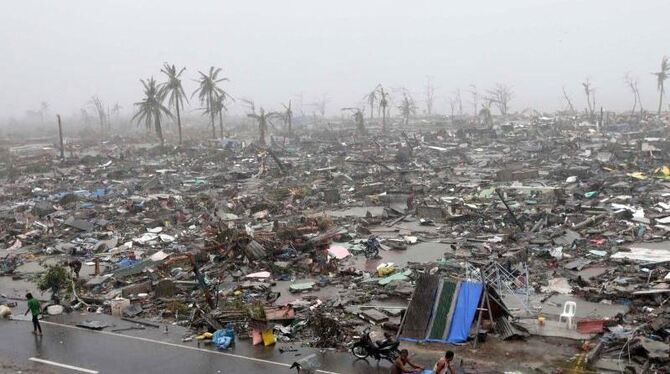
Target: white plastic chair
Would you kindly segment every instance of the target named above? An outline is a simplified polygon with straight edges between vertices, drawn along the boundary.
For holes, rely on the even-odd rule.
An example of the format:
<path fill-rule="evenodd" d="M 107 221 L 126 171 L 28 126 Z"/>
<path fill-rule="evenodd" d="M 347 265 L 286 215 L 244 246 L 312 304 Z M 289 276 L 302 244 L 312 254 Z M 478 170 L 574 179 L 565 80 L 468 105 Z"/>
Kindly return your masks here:
<path fill-rule="evenodd" d="M 577 308 L 576 302 L 572 301 L 566 301 L 564 304 L 563 312 L 560 314 L 559 319 L 559 323 L 561 323 L 564 317 L 567 321 L 567 323 L 568 329 L 572 329 L 573 321 L 576 311 L 576 306 Z"/>

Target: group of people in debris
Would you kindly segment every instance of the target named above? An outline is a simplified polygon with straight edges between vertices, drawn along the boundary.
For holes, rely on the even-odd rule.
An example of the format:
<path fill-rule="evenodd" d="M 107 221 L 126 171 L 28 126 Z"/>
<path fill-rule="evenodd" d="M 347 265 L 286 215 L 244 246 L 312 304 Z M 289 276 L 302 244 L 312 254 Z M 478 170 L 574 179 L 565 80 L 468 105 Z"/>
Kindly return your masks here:
<path fill-rule="evenodd" d="M 390 374 L 415 373 L 421 373 L 425 368 L 415 364 L 409 360 L 409 353 L 407 349 L 400 350 L 400 356 L 395 360 Z M 433 374 L 456 374 L 456 370 L 452 363 L 454 358 L 454 351 L 446 351 L 445 355 L 439 359 L 438 359 L 433 368 Z"/>

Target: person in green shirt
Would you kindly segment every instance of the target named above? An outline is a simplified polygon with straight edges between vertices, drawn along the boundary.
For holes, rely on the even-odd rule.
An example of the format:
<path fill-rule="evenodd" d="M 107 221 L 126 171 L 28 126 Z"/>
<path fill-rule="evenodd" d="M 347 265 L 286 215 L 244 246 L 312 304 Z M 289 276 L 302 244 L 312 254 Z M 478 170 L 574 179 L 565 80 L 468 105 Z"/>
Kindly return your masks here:
<path fill-rule="evenodd" d="M 30 292 L 26 294 L 28 308 L 24 314 L 27 315 L 30 311 L 32 315 L 32 320 L 34 329 L 33 334 L 40 336 L 42 335 L 42 330 L 39 321 L 38 317 L 40 313 L 40 304 L 38 300 L 34 298 Z"/>

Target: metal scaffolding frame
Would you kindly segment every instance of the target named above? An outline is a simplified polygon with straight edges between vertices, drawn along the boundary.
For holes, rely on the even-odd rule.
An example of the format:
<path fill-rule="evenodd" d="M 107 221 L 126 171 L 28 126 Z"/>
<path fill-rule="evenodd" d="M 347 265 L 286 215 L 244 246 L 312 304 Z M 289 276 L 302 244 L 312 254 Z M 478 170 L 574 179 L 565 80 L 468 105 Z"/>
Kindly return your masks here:
<path fill-rule="evenodd" d="M 529 316 L 535 314 L 531 309 L 529 300 L 530 296 L 530 288 L 528 283 L 529 275 L 528 267 L 526 263 L 522 263 L 522 275 L 516 276 L 511 273 L 496 261 L 492 261 L 481 269 L 470 262 L 466 262 L 465 270 L 466 272 L 466 279 L 470 279 L 478 281 L 484 280 L 488 285 L 493 286 L 500 296 L 509 295 L 516 299 Z"/>

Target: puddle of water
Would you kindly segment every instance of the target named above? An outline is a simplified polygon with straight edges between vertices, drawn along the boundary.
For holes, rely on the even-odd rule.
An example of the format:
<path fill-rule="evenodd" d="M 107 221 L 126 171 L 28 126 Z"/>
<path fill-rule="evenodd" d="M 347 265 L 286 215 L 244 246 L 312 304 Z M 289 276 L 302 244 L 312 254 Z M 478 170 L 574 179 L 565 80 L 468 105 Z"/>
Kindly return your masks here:
<path fill-rule="evenodd" d="M 428 232 L 435 233 L 438 231 L 439 225 L 433 226 L 422 226 L 418 220 L 414 220 L 412 221 L 404 221 L 397 224 L 392 227 L 413 232 Z"/>
<path fill-rule="evenodd" d="M 329 210 L 317 213 L 312 214 L 312 216 L 322 215 L 324 213 L 333 217 L 365 217 L 368 211 L 375 217 L 382 215 L 384 207 L 380 206 L 370 206 L 366 207 L 353 207 L 343 210 Z"/>
<path fill-rule="evenodd" d="M 670 241 L 662 241 L 660 242 L 647 242 L 637 243 L 629 245 L 629 247 L 637 247 L 650 249 L 655 250 L 663 250 L 670 251 Z"/>
<path fill-rule="evenodd" d="M 369 272 L 374 272 L 379 264 L 389 262 L 391 262 L 401 267 L 405 266 L 410 262 L 425 263 L 434 261 L 443 258 L 445 252 L 451 251 L 448 244 L 432 242 L 423 242 L 415 245 L 409 245 L 406 250 L 400 250 L 380 251 L 381 259 L 366 259 L 362 254 L 354 257 L 352 260 L 357 268 L 362 268 Z"/>
<path fill-rule="evenodd" d="M 355 256 L 351 256 L 341 262 L 341 267 L 353 267 L 359 269 L 363 269 L 368 272 L 375 272 L 378 265 L 385 262 L 392 262 L 403 268 L 410 262 L 431 262 L 443 257 L 444 253 L 450 250 L 449 245 L 440 243 L 430 242 L 424 242 L 414 245 L 408 246 L 408 250 L 396 251 L 380 251 L 381 259 L 366 259 L 362 254 Z M 311 291 L 297 294 L 293 294 L 289 292 L 290 281 L 277 281 L 272 291 L 281 292 L 281 296 L 278 300 L 278 304 L 283 304 L 299 298 L 304 295 L 316 296 L 320 298 L 335 298 L 341 289 L 339 286 L 328 286 L 317 291 Z M 313 278 L 298 279 L 295 283 L 303 283 L 318 280 Z M 398 305 L 398 300 L 390 300 L 389 305 Z M 348 247 L 348 243 L 333 243 L 336 245 L 343 245 Z"/>
<path fill-rule="evenodd" d="M 61 264 L 70 257 L 65 256 L 53 256 L 41 261 L 30 261 L 18 266 L 14 274 L 20 275 L 24 278 L 15 280 L 10 276 L 6 276 L 0 277 L 0 293 L 12 299 L 24 300 L 26 293 L 30 292 L 37 298 L 41 300 L 47 300 L 50 296 L 50 292 L 41 293 L 33 280 L 42 272 L 45 271 L 47 265 Z M 84 263 L 80 272 L 80 277 L 86 279 L 94 275 L 94 266 L 89 266 Z M 104 271 L 105 266 L 101 263 L 101 271 Z M 85 260 L 80 258 L 83 264 Z"/>
<path fill-rule="evenodd" d="M 41 300 L 45 300 L 49 298 L 50 294 L 48 293 L 42 294 L 34 283 L 28 280 L 22 279 L 13 280 L 11 277 L 0 277 L 0 294 L 6 295 L 9 299 L 20 300 L 25 300 L 25 294 L 29 292 L 33 294 L 37 298 Z"/>
<path fill-rule="evenodd" d="M 305 293 L 292 293 L 288 290 L 291 284 L 296 283 L 317 282 L 318 281 L 315 279 L 306 278 L 308 279 L 299 279 L 294 282 L 288 281 L 276 281 L 276 285 L 271 289 L 275 292 L 280 292 L 281 295 L 275 304 L 282 305 L 301 298 L 303 296 L 315 296 L 323 300 L 330 298 L 334 298 L 337 296 L 339 289 L 337 286 L 327 286 L 318 290 L 303 292 Z"/>
<path fill-rule="evenodd" d="M 585 361 L 585 354 L 578 354 L 575 358 L 569 361 L 556 361 L 556 366 L 564 369 L 564 372 L 570 374 L 593 374 L 598 373 L 591 367 Z"/>
<path fill-rule="evenodd" d="M 17 267 L 15 271 L 17 273 L 24 274 L 33 273 L 37 273 L 41 272 L 45 270 L 46 269 L 42 266 L 36 261 L 30 261 L 32 262 L 27 262 Z"/>

